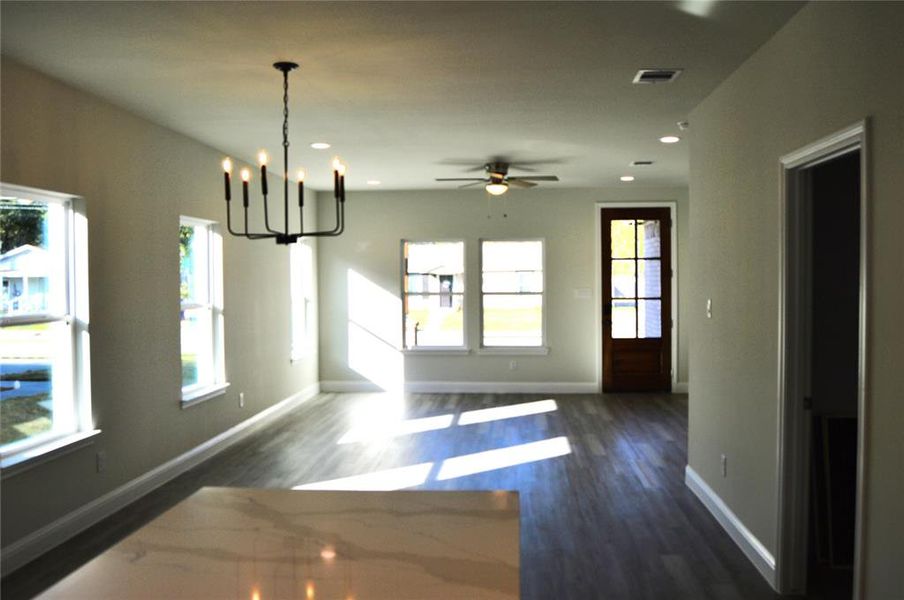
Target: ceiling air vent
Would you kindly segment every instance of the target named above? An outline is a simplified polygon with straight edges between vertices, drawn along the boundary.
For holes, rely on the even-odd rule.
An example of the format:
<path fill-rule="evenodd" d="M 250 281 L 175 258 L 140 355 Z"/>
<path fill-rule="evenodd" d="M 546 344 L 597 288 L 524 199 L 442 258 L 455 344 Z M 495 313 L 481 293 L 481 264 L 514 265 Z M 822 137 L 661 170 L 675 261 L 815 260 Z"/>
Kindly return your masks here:
<path fill-rule="evenodd" d="M 635 160 L 630 163 L 630 166 L 652 166 L 654 161 L 648 160 Z"/>
<path fill-rule="evenodd" d="M 633 84 L 645 84 L 666 83 L 674 81 L 682 73 L 683 69 L 642 69 L 638 71 L 633 80 Z"/>

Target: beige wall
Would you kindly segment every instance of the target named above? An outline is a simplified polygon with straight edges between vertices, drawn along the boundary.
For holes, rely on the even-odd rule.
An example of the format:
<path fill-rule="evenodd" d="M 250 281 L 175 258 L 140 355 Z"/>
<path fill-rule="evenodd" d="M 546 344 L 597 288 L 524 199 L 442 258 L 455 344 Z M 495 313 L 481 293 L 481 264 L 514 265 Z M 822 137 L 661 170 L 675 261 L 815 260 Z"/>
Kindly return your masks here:
<path fill-rule="evenodd" d="M 388 348 L 401 345 L 400 270 L 400 240 L 462 239 L 466 241 L 466 327 L 472 353 L 465 356 L 404 355 L 405 379 L 409 382 L 558 382 L 596 384 L 597 376 L 596 298 L 575 298 L 575 288 L 596 288 L 596 202 L 677 201 L 679 274 L 686 254 L 688 214 L 687 189 L 628 187 L 594 189 L 558 189 L 548 184 L 536 189 L 514 192 L 489 201 L 482 190 L 354 192 L 348 194 L 347 231 L 342 237 L 322 240 L 319 255 L 321 302 L 321 381 L 365 382 L 367 378 L 349 366 L 349 315 L 348 274 L 351 269 L 383 290 L 385 309 L 374 308 L 374 328 L 384 330 Z M 542 238 L 546 239 L 547 338 L 548 356 L 505 356 L 477 354 L 479 343 L 479 274 L 478 239 L 491 238 Z M 679 300 L 679 381 L 687 381 L 687 332 L 683 300 Z M 329 219 L 331 198 L 320 194 L 321 226 Z M 687 285 L 679 276 L 679 298 L 685 293 Z M 512 358 L 518 361 L 518 370 L 508 369 Z"/>
<path fill-rule="evenodd" d="M 814 2 L 802 9 L 781 31 L 706 99 L 691 115 L 691 179 L 689 320 L 691 357 L 689 463 L 774 554 L 777 534 L 777 352 L 779 241 L 779 157 L 862 119 L 870 118 L 870 224 L 869 357 L 866 555 L 867 599 L 904 598 L 904 521 L 901 508 L 904 486 L 904 378 L 901 370 L 904 342 L 901 308 L 904 304 L 904 237 L 900 233 L 904 215 L 904 86 L 896 75 L 904 70 L 902 44 L 904 13 L 901 3 L 842 3 Z M 719 460 L 722 453 L 728 454 L 728 479 L 721 478 Z M 713 319 L 704 319 L 705 298 L 713 298 Z"/>
<path fill-rule="evenodd" d="M 181 409 L 178 224 L 180 214 L 223 222 L 222 177 L 219 170 L 220 153 L 4 58 L 2 64 L 2 182 L 84 196 L 89 225 L 92 402 L 95 423 L 103 432 L 92 445 L 2 480 L 2 543 L 3 547 L 199 444 L 317 381 L 316 347 L 310 358 L 290 365 L 288 249 L 266 242 L 224 237 L 224 270 L 226 373 L 231 386 L 225 395 L 185 410 Z M 95 451 L 106 450 L 108 466 L 103 474 L 95 471 Z M 238 408 L 238 392 L 245 392 L 245 409 Z"/>

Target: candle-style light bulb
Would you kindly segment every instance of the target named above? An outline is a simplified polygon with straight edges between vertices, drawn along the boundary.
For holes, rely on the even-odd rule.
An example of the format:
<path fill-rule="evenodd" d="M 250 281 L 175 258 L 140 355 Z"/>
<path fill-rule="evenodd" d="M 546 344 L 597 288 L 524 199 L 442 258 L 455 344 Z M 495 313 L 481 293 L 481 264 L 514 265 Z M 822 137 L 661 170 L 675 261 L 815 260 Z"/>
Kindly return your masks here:
<path fill-rule="evenodd" d="M 261 186 L 263 195 L 267 197 L 268 193 L 267 166 L 269 156 L 265 150 L 261 150 L 258 154 L 258 161 L 260 166 L 261 178 Z"/>
<path fill-rule="evenodd" d="M 338 171 L 342 163 L 341 162 L 340 157 L 336 156 L 332 159 L 332 167 L 334 171 Z"/>
<path fill-rule="evenodd" d="M 251 176 L 250 170 L 246 168 L 243 168 L 240 173 L 242 181 L 243 205 L 246 209 L 249 205 L 249 183 Z"/>
<path fill-rule="evenodd" d="M 227 157 L 222 161 L 222 165 L 224 172 L 224 180 L 225 198 L 227 202 L 231 201 L 231 186 L 230 175 L 232 171 L 232 161 Z"/>
<path fill-rule="evenodd" d="M 299 182 L 303 182 L 305 178 L 306 173 L 303 169 L 299 169 L 297 172 L 297 181 Z"/>
<path fill-rule="evenodd" d="M 344 163 L 339 163 L 336 169 L 341 177 L 344 177 L 346 173 L 347 167 Z"/>

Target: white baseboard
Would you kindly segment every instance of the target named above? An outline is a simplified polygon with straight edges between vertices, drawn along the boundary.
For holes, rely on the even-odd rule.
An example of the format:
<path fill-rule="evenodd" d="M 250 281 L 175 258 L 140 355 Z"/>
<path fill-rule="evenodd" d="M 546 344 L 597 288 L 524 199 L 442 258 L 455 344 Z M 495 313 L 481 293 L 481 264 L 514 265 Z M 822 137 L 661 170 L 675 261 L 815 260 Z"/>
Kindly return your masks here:
<path fill-rule="evenodd" d="M 480 382 L 468 381 L 464 382 L 448 381 L 420 381 L 404 383 L 404 391 L 412 393 L 552 393 L 565 394 L 598 393 L 598 385 L 594 382 Z M 321 381 L 321 391 L 326 392 L 346 392 L 359 393 L 380 392 L 384 390 L 370 381 Z"/>
<path fill-rule="evenodd" d="M 744 553 L 770 585 L 773 589 L 777 591 L 775 560 L 773 556 L 723 501 L 688 464 L 685 470 L 685 483 L 710 512 Z"/>
<path fill-rule="evenodd" d="M 672 388 L 672 392 L 674 393 L 687 394 L 689 389 L 689 382 L 682 382 L 678 381 L 673 384 Z"/>
<path fill-rule="evenodd" d="M 267 425 L 278 417 L 317 395 L 321 387 L 316 383 L 258 413 L 179 456 L 153 469 L 71 512 L 2 549 L 0 568 L 5 576 L 162 485 Z"/>

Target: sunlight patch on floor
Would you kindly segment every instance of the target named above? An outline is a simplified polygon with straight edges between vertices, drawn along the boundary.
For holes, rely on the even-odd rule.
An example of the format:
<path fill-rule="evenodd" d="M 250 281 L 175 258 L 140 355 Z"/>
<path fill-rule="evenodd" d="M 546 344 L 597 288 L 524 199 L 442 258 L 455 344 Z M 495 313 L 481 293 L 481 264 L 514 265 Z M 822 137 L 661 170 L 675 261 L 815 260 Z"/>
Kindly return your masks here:
<path fill-rule="evenodd" d="M 513 418 L 549 412 L 556 411 L 557 407 L 556 401 L 551 399 L 537 401 L 462 412 L 457 425 L 466 425 Z"/>
<path fill-rule="evenodd" d="M 444 460 L 437 476 L 436 480 L 446 480 L 455 478 L 553 458 L 570 454 L 571 448 L 567 437 L 562 436 L 545 440 L 449 458 Z"/>
<path fill-rule="evenodd" d="M 355 427 L 346 433 L 337 443 L 341 445 L 352 443 L 391 439 L 395 437 L 449 428 L 452 424 L 454 417 L 453 413 L 438 416 L 397 421 L 387 420 L 365 423 Z"/>

